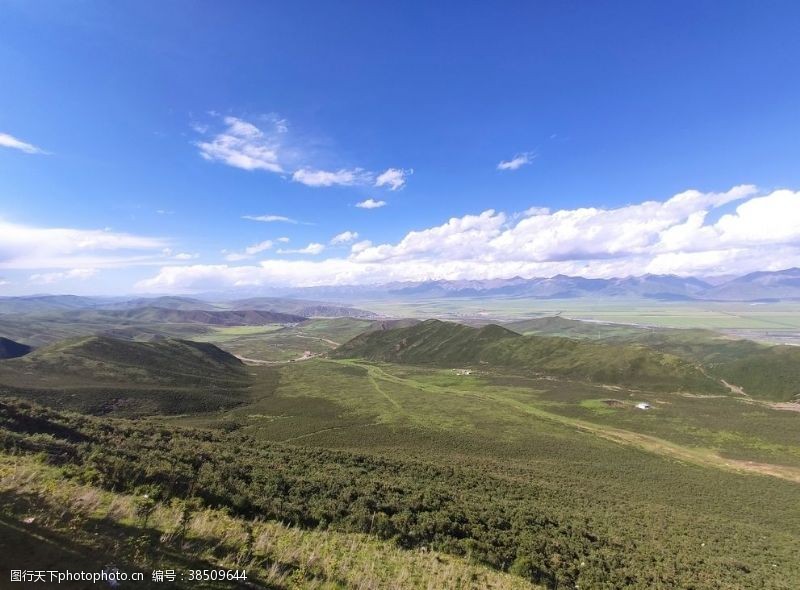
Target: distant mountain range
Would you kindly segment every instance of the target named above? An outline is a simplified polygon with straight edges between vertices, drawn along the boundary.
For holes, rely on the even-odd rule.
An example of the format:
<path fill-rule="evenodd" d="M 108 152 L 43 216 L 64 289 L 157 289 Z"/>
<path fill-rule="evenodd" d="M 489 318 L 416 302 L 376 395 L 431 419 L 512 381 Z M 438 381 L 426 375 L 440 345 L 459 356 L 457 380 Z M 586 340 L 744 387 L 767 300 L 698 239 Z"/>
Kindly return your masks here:
<path fill-rule="evenodd" d="M 800 299 L 800 269 L 794 268 L 781 271 L 752 273 L 739 277 L 727 279 L 720 283 L 699 278 L 649 274 L 636 277 L 597 279 L 559 275 L 553 277 L 525 279 L 518 277 L 505 280 L 465 281 L 433 281 L 399 284 L 388 287 L 387 292 L 399 297 L 494 297 L 556 299 L 591 297 L 639 297 L 666 301 L 685 300 L 707 300 L 746 301 L 776 299 Z"/>
<path fill-rule="evenodd" d="M 510 279 L 398 282 L 381 285 L 355 285 L 296 288 L 266 288 L 262 292 L 271 296 L 254 296 L 243 299 L 233 299 L 230 294 L 208 294 L 201 297 L 166 296 L 146 298 L 100 298 L 69 295 L 44 295 L 17 297 L 0 297 L 0 313 L 45 313 L 55 311 L 88 309 L 107 310 L 127 310 L 146 307 L 188 311 L 255 310 L 309 317 L 336 317 L 377 318 L 376 314 L 351 306 L 346 302 L 374 299 L 483 298 L 569 299 L 586 297 L 599 298 L 644 298 L 665 301 L 688 301 L 692 300 L 735 301 L 800 300 L 800 267 L 785 270 L 756 272 L 736 277 L 711 277 L 705 278 L 650 274 L 629 277 L 604 279 L 562 275 L 545 278 L 530 278 L 514 277 Z"/>
<path fill-rule="evenodd" d="M 684 277 L 675 275 L 647 275 L 604 279 L 562 275 L 545 278 L 529 278 L 515 277 L 507 279 L 473 280 L 437 280 L 413 282 L 397 282 L 379 285 L 354 285 L 295 288 L 270 288 L 266 292 L 284 298 L 309 298 L 340 302 L 385 299 L 492 298 L 570 299 L 583 297 L 602 298 L 644 298 L 665 301 L 699 300 L 744 301 L 800 299 L 800 268 L 792 268 L 780 271 L 756 272 L 741 276 Z"/>

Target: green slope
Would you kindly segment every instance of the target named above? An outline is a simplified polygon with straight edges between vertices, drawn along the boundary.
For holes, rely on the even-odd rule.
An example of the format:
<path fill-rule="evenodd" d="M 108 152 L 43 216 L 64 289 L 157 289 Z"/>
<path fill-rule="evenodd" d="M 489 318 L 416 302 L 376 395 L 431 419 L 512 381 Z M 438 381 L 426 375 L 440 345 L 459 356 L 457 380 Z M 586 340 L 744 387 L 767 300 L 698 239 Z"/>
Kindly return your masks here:
<path fill-rule="evenodd" d="M 644 346 L 659 352 L 675 356 L 695 364 L 700 364 L 709 375 L 739 387 L 749 396 L 776 401 L 788 401 L 800 398 L 800 347 L 787 345 L 768 345 L 741 338 L 733 338 L 710 330 L 657 328 L 605 323 L 588 322 L 553 316 L 509 323 L 505 327 L 529 335 L 556 335 L 608 344 Z"/>
<path fill-rule="evenodd" d="M 240 360 L 212 344 L 173 339 L 164 339 L 152 342 L 136 342 L 100 336 L 71 339 L 38 349 L 22 358 L 0 361 L 0 389 L 52 405 L 96 413 L 119 412 L 128 415 L 206 411 L 236 404 L 240 401 L 243 389 L 250 383 L 250 377 Z"/>
<path fill-rule="evenodd" d="M 242 363 L 239 359 L 211 344 L 174 339 L 165 339 L 152 342 L 135 342 L 103 336 L 91 336 L 82 338 L 72 339 L 39 349 L 25 357 L 7 362 L 3 366 L 44 377 L 50 376 L 54 378 L 71 376 L 94 382 L 115 382 L 170 385 L 186 385 L 216 381 L 227 382 L 244 374 Z"/>
<path fill-rule="evenodd" d="M 439 366 L 482 365 L 488 368 L 496 366 L 540 374 L 547 374 L 602 383 L 626 385 L 665 390 L 722 391 L 723 387 L 691 362 L 641 346 L 598 343 L 557 337 L 523 336 L 497 325 L 490 325 L 478 328 L 435 320 L 429 320 L 415 326 L 362 334 L 337 349 L 330 355 L 334 358 L 362 358 L 368 360 Z"/>

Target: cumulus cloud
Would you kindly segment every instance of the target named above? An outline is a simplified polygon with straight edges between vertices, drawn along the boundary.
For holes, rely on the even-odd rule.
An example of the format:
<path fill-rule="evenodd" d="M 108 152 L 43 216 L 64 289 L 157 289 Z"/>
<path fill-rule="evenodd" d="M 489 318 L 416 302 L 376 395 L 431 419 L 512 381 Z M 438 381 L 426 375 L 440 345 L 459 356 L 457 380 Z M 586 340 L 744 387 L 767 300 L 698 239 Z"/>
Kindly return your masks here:
<path fill-rule="evenodd" d="M 381 200 L 376 200 L 372 198 L 369 198 L 354 205 L 359 208 L 370 209 L 380 208 L 386 206 L 388 202 Z"/>
<path fill-rule="evenodd" d="M 191 127 L 202 138 L 194 143 L 203 159 L 250 171 L 258 170 L 281 174 L 295 182 L 311 187 L 354 186 L 363 185 L 386 186 L 393 190 L 401 188 L 413 169 L 389 168 L 379 174 L 360 167 L 344 167 L 334 170 L 324 169 L 311 157 L 318 150 L 289 132 L 288 121 L 273 113 L 255 118 L 255 122 L 232 116 L 222 117 L 212 110 L 209 114 L 211 123 L 193 123 Z M 26 151 L 37 148 L 0 133 L 0 146 L 5 137 L 9 146 Z"/>
<path fill-rule="evenodd" d="M 390 168 L 378 175 L 375 181 L 375 186 L 377 187 L 388 186 L 390 190 L 394 191 L 403 187 L 406 183 L 406 177 L 413 174 L 413 169 L 408 169 Z"/>
<path fill-rule="evenodd" d="M 516 216 L 493 210 L 452 218 L 437 226 L 410 232 L 397 243 L 373 244 L 367 240 L 353 244 L 347 256 L 313 261 L 267 260 L 251 267 L 221 266 L 164 267 L 158 275 L 139 284 L 144 290 L 195 289 L 217 280 L 217 287 L 233 287 L 239 284 L 309 286 L 313 285 L 375 283 L 405 280 L 450 279 L 481 279 L 548 276 L 560 273 L 593 277 L 627 276 L 646 273 L 703 274 L 728 274 L 800 266 L 800 192 L 783 189 L 760 195 L 754 186 L 744 185 L 719 194 L 689 190 L 662 201 L 649 201 L 613 208 L 590 207 L 550 211 L 536 207 Z M 718 208 L 735 204 L 733 210 L 719 216 Z"/>
<path fill-rule="evenodd" d="M 317 170 L 309 168 L 303 168 L 294 172 L 292 176 L 292 180 L 311 187 L 328 187 L 336 185 L 343 186 L 350 186 L 367 183 L 370 179 L 370 174 L 359 168 L 349 169 L 341 169 L 334 171 Z"/>
<path fill-rule="evenodd" d="M 136 235 L 108 230 L 63 228 L 44 228 L 18 224 L 0 220 L 0 269 L 92 268 L 152 263 L 162 258 L 161 251 L 169 244 L 163 239 Z"/>
<path fill-rule="evenodd" d="M 277 215 L 245 215 L 241 218 L 249 220 L 263 222 L 282 222 L 294 224 L 298 224 L 297 220 L 285 216 Z"/>
<path fill-rule="evenodd" d="M 47 154 L 50 153 L 32 144 L 23 141 L 9 134 L 4 133 L 0 133 L 0 147 L 4 147 L 21 151 L 28 154 Z"/>
<path fill-rule="evenodd" d="M 99 270 L 92 268 L 77 268 L 62 272 L 37 273 L 30 276 L 29 281 L 36 284 L 48 285 L 66 280 L 85 280 L 96 275 Z"/>
<path fill-rule="evenodd" d="M 273 121 L 269 132 L 263 130 L 251 123 L 235 117 L 229 116 L 224 118 L 225 129 L 215 135 L 210 139 L 196 143 L 200 154 L 205 160 L 221 162 L 230 166 L 246 170 L 263 170 L 276 173 L 285 172 L 280 162 L 280 153 L 281 145 L 279 137 L 285 124 L 279 125 Z M 202 127 L 194 128 L 200 132 Z"/>
<path fill-rule="evenodd" d="M 311 242 L 306 247 L 298 249 L 279 249 L 277 252 L 280 254 L 293 254 L 316 255 L 321 253 L 325 248 L 324 244 L 319 243 L 315 243 Z"/>
<path fill-rule="evenodd" d="M 348 243 L 356 240 L 359 236 L 358 232 L 349 231 L 345 231 L 339 234 L 338 234 L 331 239 L 330 243 L 334 245 Z"/>
<path fill-rule="evenodd" d="M 502 161 L 497 164 L 497 169 L 502 171 L 515 170 L 531 163 L 535 157 L 535 153 L 527 152 L 515 155 L 511 160 L 506 161 Z"/>

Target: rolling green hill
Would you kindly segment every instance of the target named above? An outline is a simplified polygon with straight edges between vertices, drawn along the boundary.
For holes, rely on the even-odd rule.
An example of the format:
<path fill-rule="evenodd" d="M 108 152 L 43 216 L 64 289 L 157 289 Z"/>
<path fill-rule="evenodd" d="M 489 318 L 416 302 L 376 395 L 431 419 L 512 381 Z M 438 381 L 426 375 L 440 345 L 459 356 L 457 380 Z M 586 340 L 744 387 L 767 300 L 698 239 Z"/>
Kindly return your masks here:
<path fill-rule="evenodd" d="M 560 335 L 576 339 L 591 340 L 607 344 L 643 346 L 662 353 L 676 356 L 695 364 L 700 364 L 708 374 L 742 389 L 746 395 L 776 401 L 787 401 L 800 398 L 800 347 L 787 345 L 768 345 L 741 338 L 734 338 L 707 329 L 686 329 L 658 328 L 608 323 L 588 322 L 555 316 L 506 323 L 507 328 L 529 335 Z"/>
<path fill-rule="evenodd" d="M 203 411 L 236 405 L 241 402 L 244 389 L 250 382 L 250 377 L 240 360 L 212 344 L 173 339 L 163 339 L 152 342 L 136 342 L 100 336 L 71 339 L 41 348 L 23 357 L 0 362 L 0 390 L 55 406 L 93 413 L 119 413 L 126 415 L 168 414 Z"/>
<path fill-rule="evenodd" d="M 332 358 L 361 358 L 369 360 L 411 364 L 449 366 L 476 365 L 490 368 L 494 366 L 609 384 L 621 384 L 665 390 L 722 391 L 723 387 L 694 364 L 675 356 L 654 351 L 642 346 L 598 343 L 556 337 L 524 336 L 497 325 L 489 325 L 479 328 L 433 320 L 429 320 L 415 326 L 367 333 L 358 336 L 331 353 Z"/>
<path fill-rule="evenodd" d="M 92 336 L 69 340 L 39 349 L 25 357 L 5 362 L 3 367 L 44 377 L 60 378 L 69 376 L 94 382 L 102 382 L 156 385 L 186 385 L 195 383 L 226 382 L 243 374 L 243 365 L 239 359 L 211 344 L 174 339 L 165 339 L 153 342 L 135 342 L 100 336 Z"/>

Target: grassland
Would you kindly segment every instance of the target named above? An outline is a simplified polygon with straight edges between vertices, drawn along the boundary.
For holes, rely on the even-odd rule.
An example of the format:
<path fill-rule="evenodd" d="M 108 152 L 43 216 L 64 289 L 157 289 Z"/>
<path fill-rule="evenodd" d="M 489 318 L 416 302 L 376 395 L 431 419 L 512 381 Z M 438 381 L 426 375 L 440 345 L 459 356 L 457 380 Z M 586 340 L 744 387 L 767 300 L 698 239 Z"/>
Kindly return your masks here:
<path fill-rule="evenodd" d="M 0 365 L 0 376 L 18 376 L 17 387 L 0 388 L 0 489 L 3 533 L 11 549 L 44 555 L 48 540 L 60 547 L 55 560 L 100 551 L 133 568 L 162 564 L 247 565 L 264 587 L 338 588 L 351 587 L 497 587 L 597 588 L 794 589 L 800 577 L 796 556 L 800 527 L 796 501 L 800 483 L 800 412 L 778 410 L 776 404 L 722 387 L 715 373 L 668 388 L 650 378 L 626 381 L 574 370 L 581 365 L 621 367 L 639 355 L 674 363 L 636 366 L 696 369 L 759 357 L 766 348 L 699 331 L 668 331 L 547 320 L 515 325 L 516 329 L 547 335 L 528 340 L 499 328 L 459 328 L 444 339 L 407 337 L 431 326 L 404 324 L 408 334 L 395 341 L 389 329 L 365 335 L 329 354 L 332 349 L 376 325 L 367 320 L 313 320 L 293 326 L 208 327 L 199 349 L 168 342 L 114 344 L 112 354 L 103 346 L 69 343 L 52 346 Z M 135 416 L 137 420 L 73 415 L 9 400 L 13 396 L 88 413 Z M 527 345 L 524 356 L 504 348 L 521 341 L 554 344 L 552 365 L 542 350 Z M 100 394 L 127 402 L 117 408 L 90 401 Z M 145 522 L 140 509 L 145 493 L 153 502 Z M 244 365 L 210 344 L 254 361 Z M 195 363 L 197 353 L 211 354 L 202 371 Z M 158 349 L 164 358 L 154 360 L 143 352 Z M 145 385 L 133 392 L 131 380 Z"/>
<path fill-rule="evenodd" d="M 800 526 L 795 504 L 797 484 L 774 477 L 728 471 L 653 453 L 533 413 L 509 412 L 506 405 L 492 415 L 480 400 L 458 416 L 447 416 L 453 400 L 443 395 L 441 412 L 430 420 L 414 415 L 412 393 L 378 375 L 379 391 L 361 403 L 377 406 L 370 424 L 315 432 L 290 444 L 271 443 L 267 439 L 288 434 L 279 427 L 270 433 L 269 422 L 212 433 L 149 421 L 132 422 L 71 416 L 11 403 L 3 405 L 2 446 L 16 455 L 38 454 L 63 471 L 61 476 L 118 493 L 148 494 L 160 509 L 193 494 L 204 508 L 223 509 L 247 519 L 279 520 L 302 528 L 376 535 L 408 550 L 425 548 L 456 555 L 549 587 L 630 588 L 791 588 L 799 573 L 794 555 Z M 290 368 L 334 370 L 346 378 L 369 368 L 313 360 Z M 448 377 L 437 374 L 417 397 L 430 396 Z M 341 402 L 316 405 L 319 419 L 326 411 L 348 411 Z M 304 412 L 310 412 L 306 392 L 294 391 Z M 279 386 L 271 397 L 282 395 Z"/>

